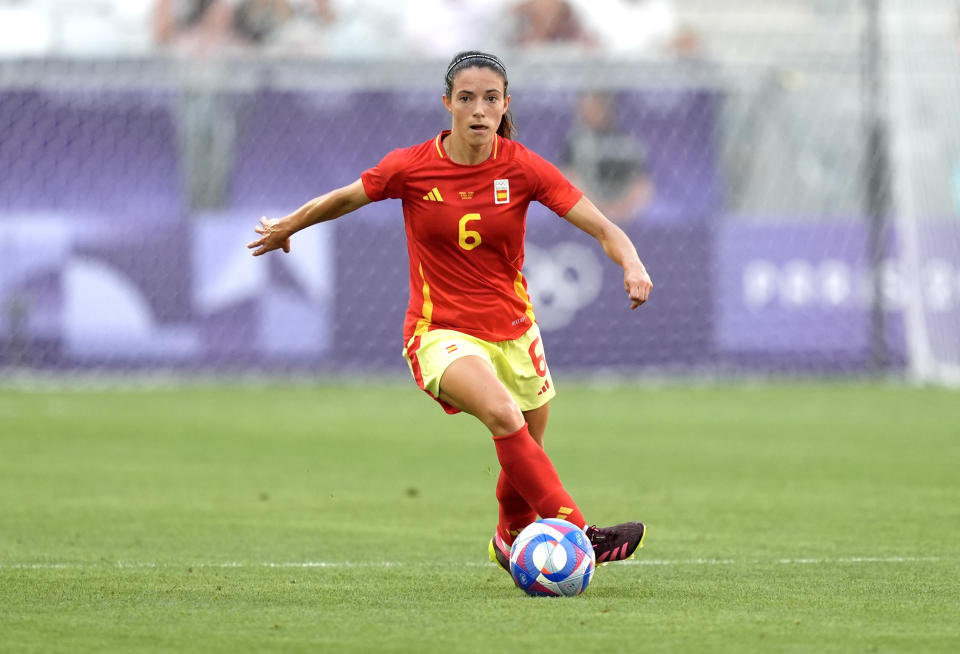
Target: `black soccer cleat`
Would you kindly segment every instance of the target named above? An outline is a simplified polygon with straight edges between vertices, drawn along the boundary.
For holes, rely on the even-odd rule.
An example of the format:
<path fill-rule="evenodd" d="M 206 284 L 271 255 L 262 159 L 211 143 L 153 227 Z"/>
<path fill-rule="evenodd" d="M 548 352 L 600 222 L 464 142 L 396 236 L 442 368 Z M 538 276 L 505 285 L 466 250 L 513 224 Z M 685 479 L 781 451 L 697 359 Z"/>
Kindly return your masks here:
<path fill-rule="evenodd" d="M 510 575 L 510 546 L 506 545 L 497 533 L 490 542 L 488 550 L 490 561 L 498 564 Z"/>
<path fill-rule="evenodd" d="M 603 564 L 613 561 L 620 561 L 631 558 L 637 550 L 642 547 L 645 534 L 645 525 L 640 522 L 628 522 L 610 527 L 600 528 L 593 526 L 589 526 L 584 530 L 594 549 L 597 564 Z"/>

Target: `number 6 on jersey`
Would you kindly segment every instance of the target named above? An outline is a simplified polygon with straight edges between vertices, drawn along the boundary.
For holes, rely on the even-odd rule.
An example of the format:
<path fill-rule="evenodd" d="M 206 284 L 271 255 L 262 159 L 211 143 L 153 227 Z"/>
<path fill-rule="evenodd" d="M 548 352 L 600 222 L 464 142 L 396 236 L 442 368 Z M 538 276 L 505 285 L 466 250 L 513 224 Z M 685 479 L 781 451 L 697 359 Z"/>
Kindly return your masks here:
<path fill-rule="evenodd" d="M 480 245 L 482 241 L 480 233 L 474 230 L 470 230 L 466 228 L 467 224 L 472 221 L 477 221 L 481 220 L 481 215 L 477 213 L 471 213 L 463 216 L 459 222 L 459 246 L 468 252 Z"/>

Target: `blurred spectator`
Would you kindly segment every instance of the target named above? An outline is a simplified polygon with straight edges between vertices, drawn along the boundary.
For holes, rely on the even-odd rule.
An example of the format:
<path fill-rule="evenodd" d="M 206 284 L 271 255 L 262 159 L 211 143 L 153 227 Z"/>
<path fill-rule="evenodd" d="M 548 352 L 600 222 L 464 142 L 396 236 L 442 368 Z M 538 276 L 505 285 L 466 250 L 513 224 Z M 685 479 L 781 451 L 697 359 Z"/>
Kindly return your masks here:
<path fill-rule="evenodd" d="M 647 166 L 644 146 L 632 135 L 617 125 L 613 95 L 606 92 L 585 92 L 578 98 L 576 118 L 567 139 L 567 144 L 563 159 L 564 173 L 612 220 L 620 224 L 632 221 L 648 206 L 655 190 Z"/>
<path fill-rule="evenodd" d="M 155 0 L 38 0 L 0 1 L 0 55 L 21 55 L 41 56 L 53 54 L 71 56 L 107 56 L 149 52 L 152 48 L 150 18 Z"/>
<path fill-rule="evenodd" d="M 48 53 L 52 48 L 55 41 L 54 29 L 52 24 L 43 8 L 29 5 L 0 5 L 0 56 L 41 56 Z"/>
<path fill-rule="evenodd" d="M 466 49 L 474 49 L 497 52 L 500 48 L 502 35 L 505 29 L 502 10 L 506 0 L 418 0 L 415 11 L 405 11 L 400 25 L 404 41 L 402 51 L 420 57 L 448 60 L 453 54 Z"/>
<path fill-rule="evenodd" d="M 508 9 L 507 16 L 512 25 L 510 39 L 510 44 L 522 48 L 527 48 L 554 45 L 591 46 L 593 42 L 588 32 L 571 4 L 568 0 L 521 0 Z"/>
<path fill-rule="evenodd" d="M 187 189 L 189 210 L 218 209 L 223 204 L 228 176 L 233 161 L 236 130 L 235 106 L 220 89 L 228 69 L 221 67 L 222 62 L 216 57 L 203 66 L 181 66 L 181 89 L 177 96 L 176 120 L 181 168 Z M 157 0 L 154 15 L 154 36 L 158 45 L 186 55 L 216 54 L 243 46 L 248 42 L 236 30 L 237 0 Z"/>
<path fill-rule="evenodd" d="M 154 15 L 154 33 L 155 41 L 158 45 L 193 53 L 207 52 L 241 45 L 243 41 L 235 29 L 236 0 L 157 0 Z"/>
<path fill-rule="evenodd" d="M 335 22 L 328 25 L 329 54 L 335 57 L 346 59 L 373 59 L 396 56 L 401 50 L 402 37 L 398 28 L 404 15 L 402 3 L 391 0 L 331 0 L 331 9 L 336 18 Z"/>
<path fill-rule="evenodd" d="M 683 26 L 678 17 L 672 0 L 569 0 L 573 6 L 599 50 L 615 57 L 678 55 L 693 55 L 699 50 L 699 40 L 695 32 Z"/>
<path fill-rule="evenodd" d="M 234 14 L 234 28 L 238 36 L 256 45 L 261 45 L 270 37 L 274 35 L 293 15 L 293 8 L 288 0 L 238 0 Z"/>
<path fill-rule="evenodd" d="M 290 11 L 283 19 L 273 24 L 266 38 L 268 50 L 294 55 L 327 55 L 331 53 L 331 34 L 337 23 L 338 16 L 331 0 L 291 0 L 287 5 Z M 279 12 L 275 17 L 282 17 Z"/>

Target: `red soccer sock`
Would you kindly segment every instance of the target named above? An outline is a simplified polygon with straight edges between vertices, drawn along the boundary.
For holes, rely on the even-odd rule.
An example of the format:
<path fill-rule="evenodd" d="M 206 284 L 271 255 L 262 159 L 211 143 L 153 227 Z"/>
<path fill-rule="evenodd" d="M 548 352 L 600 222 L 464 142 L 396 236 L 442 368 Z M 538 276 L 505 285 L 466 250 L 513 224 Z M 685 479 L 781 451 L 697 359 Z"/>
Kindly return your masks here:
<path fill-rule="evenodd" d="M 497 531 L 504 543 L 510 545 L 522 529 L 536 520 L 537 514 L 523 498 L 510 482 L 505 473 L 502 469 L 497 483 L 496 494 L 499 504 L 499 519 L 497 527 Z"/>
<path fill-rule="evenodd" d="M 563 487 L 555 468 L 543 449 L 530 436 L 528 427 L 525 423 L 516 433 L 493 437 L 499 461 L 508 481 L 531 508 L 544 518 L 562 518 L 582 528 L 586 525 L 585 519 L 569 494 Z"/>

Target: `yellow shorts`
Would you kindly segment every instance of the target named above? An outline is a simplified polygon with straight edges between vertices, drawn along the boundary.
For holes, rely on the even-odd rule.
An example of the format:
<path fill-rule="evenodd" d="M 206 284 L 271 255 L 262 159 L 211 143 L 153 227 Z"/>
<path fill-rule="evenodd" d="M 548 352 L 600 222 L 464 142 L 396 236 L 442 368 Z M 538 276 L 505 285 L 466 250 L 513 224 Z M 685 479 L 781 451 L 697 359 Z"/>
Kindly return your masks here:
<path fill-rule="evenodd" d="M 516 401 L 522 411 L 532 410 L 544 405 L 556 394 L 545 358 L 540 331 L 535 322 L 521 337 L 510 341 L 490 342 L 453 330 L 439 329 L 411 338 L 403 352 L 418 386 L 441 404 L 448 414 L 458 413 L 459 409 L 439 400 L 440 381 L 447 367 L 454 361 L 465 356 L 478 356 L 486 361 Z"/>

